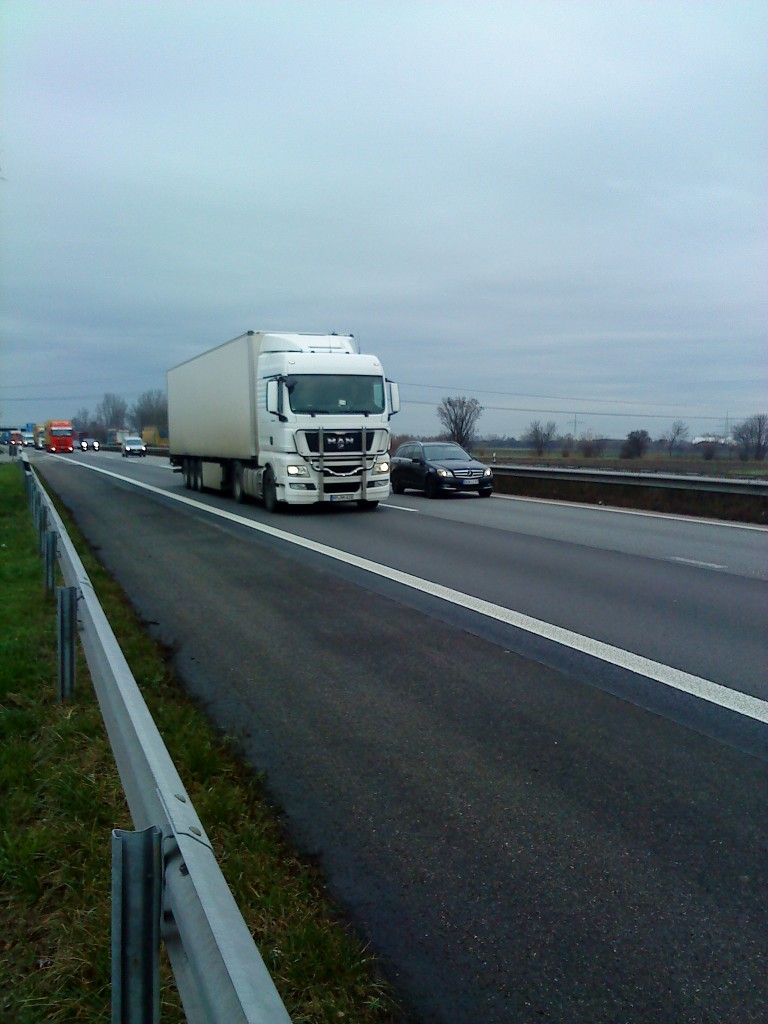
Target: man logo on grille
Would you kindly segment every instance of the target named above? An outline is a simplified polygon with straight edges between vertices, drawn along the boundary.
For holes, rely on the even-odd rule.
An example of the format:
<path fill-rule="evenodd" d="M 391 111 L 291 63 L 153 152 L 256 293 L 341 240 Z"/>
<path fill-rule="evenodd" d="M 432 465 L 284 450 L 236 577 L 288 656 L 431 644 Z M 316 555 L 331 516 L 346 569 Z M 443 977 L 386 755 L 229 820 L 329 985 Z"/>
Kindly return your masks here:
<path fill-rule="evenodd" d="M 328 447 L 336 447 L 337 449 L 350 448 L 354 447 L 355 442 L 354 435 L 332 435 L 327 438 Z"/>

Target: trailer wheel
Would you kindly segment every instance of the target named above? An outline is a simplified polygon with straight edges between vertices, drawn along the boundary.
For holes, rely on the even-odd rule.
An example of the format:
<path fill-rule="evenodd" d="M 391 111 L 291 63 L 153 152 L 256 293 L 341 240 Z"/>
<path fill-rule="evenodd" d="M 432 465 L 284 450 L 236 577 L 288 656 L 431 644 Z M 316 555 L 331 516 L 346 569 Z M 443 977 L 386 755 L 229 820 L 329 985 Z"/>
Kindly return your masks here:
<path fill-rule="evenodd" d="M 184 485 L 187 490 L 192 490 L 194 486 L 193 464 L 191 459 L 184 458 L 182 464 L 182 469 L 184 480 Z"/>
<path fill-rule="evenodd" d="M 241 462 L 235 462 L 232 471 L 232 484 L 231 488 L 233 497 L 236 503 L 240 504 L 244 503 L 246 497 L 243 482 L 243 468 Z"/>
<path fill-rule="evenodd" d="M 277 511 L 278 503 L 275 479 L 272 470 L 268 468 L 264 471 L 262 490 L 264 506 L 268 512 L 273 513 Z"/>
<path fill-rule="evenodd" d="M 199 459 L 194 459 L 193 464 L 194 490 L 200 493 L 203 489 L 202 476 L 202 461 Z"/>

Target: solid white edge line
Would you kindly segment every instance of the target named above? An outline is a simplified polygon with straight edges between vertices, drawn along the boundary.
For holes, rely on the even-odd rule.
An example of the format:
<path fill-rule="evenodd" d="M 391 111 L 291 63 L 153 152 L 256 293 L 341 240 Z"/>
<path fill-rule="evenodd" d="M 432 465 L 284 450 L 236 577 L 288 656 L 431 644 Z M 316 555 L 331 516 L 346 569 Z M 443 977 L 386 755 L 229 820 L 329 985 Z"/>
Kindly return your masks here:
<path fill-rule="evenodd" d="M 494 493 L 492 497 L 506 500 L 533 503 L 556 505 L 563 507 L 575 507 L 594 511 L 647 518 L 658 518 L 686 523 L 745 530 L 768 532 L 768 526 L 752 523 L 745 523 L 737 521 L 723 520 L 638 509 L 631 509 L 618 506 L 579 502 L 571 502 L 550 498 L 537 498 L 528 496 Z"/>
<path fill-rule="evenodd" d="M 369 560 L 243 517 L 224 509 L 215 508 L 185 495 L 176 495 L 156 486 L 132 479 L 102 468 L 78 463 L 72 463 L 216 516 L 352 566 L 493 619 L 627 670 L 755 720 L 768 723 L 768 702 L 602 642 L 512 610 Z"/>

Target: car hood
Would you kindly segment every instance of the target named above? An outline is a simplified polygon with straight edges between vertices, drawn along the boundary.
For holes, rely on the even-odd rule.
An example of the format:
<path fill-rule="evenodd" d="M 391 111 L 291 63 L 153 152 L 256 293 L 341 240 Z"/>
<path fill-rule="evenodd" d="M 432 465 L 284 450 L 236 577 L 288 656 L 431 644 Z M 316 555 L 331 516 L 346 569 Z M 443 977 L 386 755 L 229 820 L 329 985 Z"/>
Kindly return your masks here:
<path fill-rule="evenodd" d="M 451 471 L 460 470 L 484 470 L 486 467 L 478 461 L 473 459 L 465 460 L 459 460 L 451 459 L 449 460 L 429 460 L 428 464 L 436 468 L 444 468 Z"/>

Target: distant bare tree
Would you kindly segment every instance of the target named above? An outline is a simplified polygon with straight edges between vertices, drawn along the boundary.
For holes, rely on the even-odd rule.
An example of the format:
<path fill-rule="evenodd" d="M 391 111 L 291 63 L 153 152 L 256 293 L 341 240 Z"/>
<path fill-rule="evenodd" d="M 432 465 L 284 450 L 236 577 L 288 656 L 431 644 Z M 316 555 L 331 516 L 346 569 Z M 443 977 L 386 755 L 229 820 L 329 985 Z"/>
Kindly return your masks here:
<path fill-rule="evenodd" d="M 650 436 L 646 430 L 636 430 L 629 433 L 620 450 L 620 455 L 621 459 L 641 458 L 645 453 L 649 445 L 651 440 Z"/>
<path fill-rule="evenodd" d="M 79 432 L 87 432 L 91 423 L 91 415 L 89 410 L 83 407 L 76 412 L 72 419 L 74 429 Z"/>
<path fill-rule="evenodd" d="M 410 441 L 414 440 L 413 436 L 409 434 L 398 435 L 393 433 L 390 437 L 390 452 L 393 453 L 402 445 Z"/>
<path fill-rule="evenodd" d="M 456 396 L 443 398 L 437 409 L 437 414 L 448 435 L 449 439 L 466 449 L 470 448 L 474 437 L 476 424 L 483 410 L 477 399 Z"/>
<path fill-rule="evenodd" d="M 582 435 L 579 440 L 579 449 L 582 455 L 588 458 L 602 456 L 605 450 L 606 444 L 605 438 L 601 437 L 596 437 L 590 432 Z"/>
<path fill-rule="evenodd" d="M 532 422 L 524 435 L 524 439 L 535 451 L 538 457 L 542 456 L 549 446 L 557 433 L 557 424 L 553 421 L 548 421 L 545 426 L 538 420 Z"/>
<path fill-rule="evenodd" d="M 158 389 L 145 392 L 140 396 L 131 408 L 128 415 L 132 426 L 140 434 L 147 427 L 155 427 L 163 436 L 167 436 L 168 428 L 168 410 L 167 397 L 164 391 Z"/>
<path fill-rule="evenodd" d="M 105 393 L 104 398 L 97 408 L 96 413 L 96 418 L 106 431 L 111 428 L 119 429 L 126 426 L 127 408 L 127 402 L 119 396 L 113 393 Z"/>
<path fill-rule="evenodd" d="M 686 424 L 680 420 L 676 420 L 665 434 L 660 439 L 666 448 L 670 457 L 672 456 L 673 450 L 677 444 L 686 440 L 689 435 L 689 430 Z"/>
<path fill-rule="evenodd" d="M 754 414 L 742 423 L 733 427 L 732 434 L 734 440 L 738 442 L 741 447 L 741 457 L 746 460 L 751 457 L 758 461 L 763 461 L 768 453 L 768 414 Z"/>

